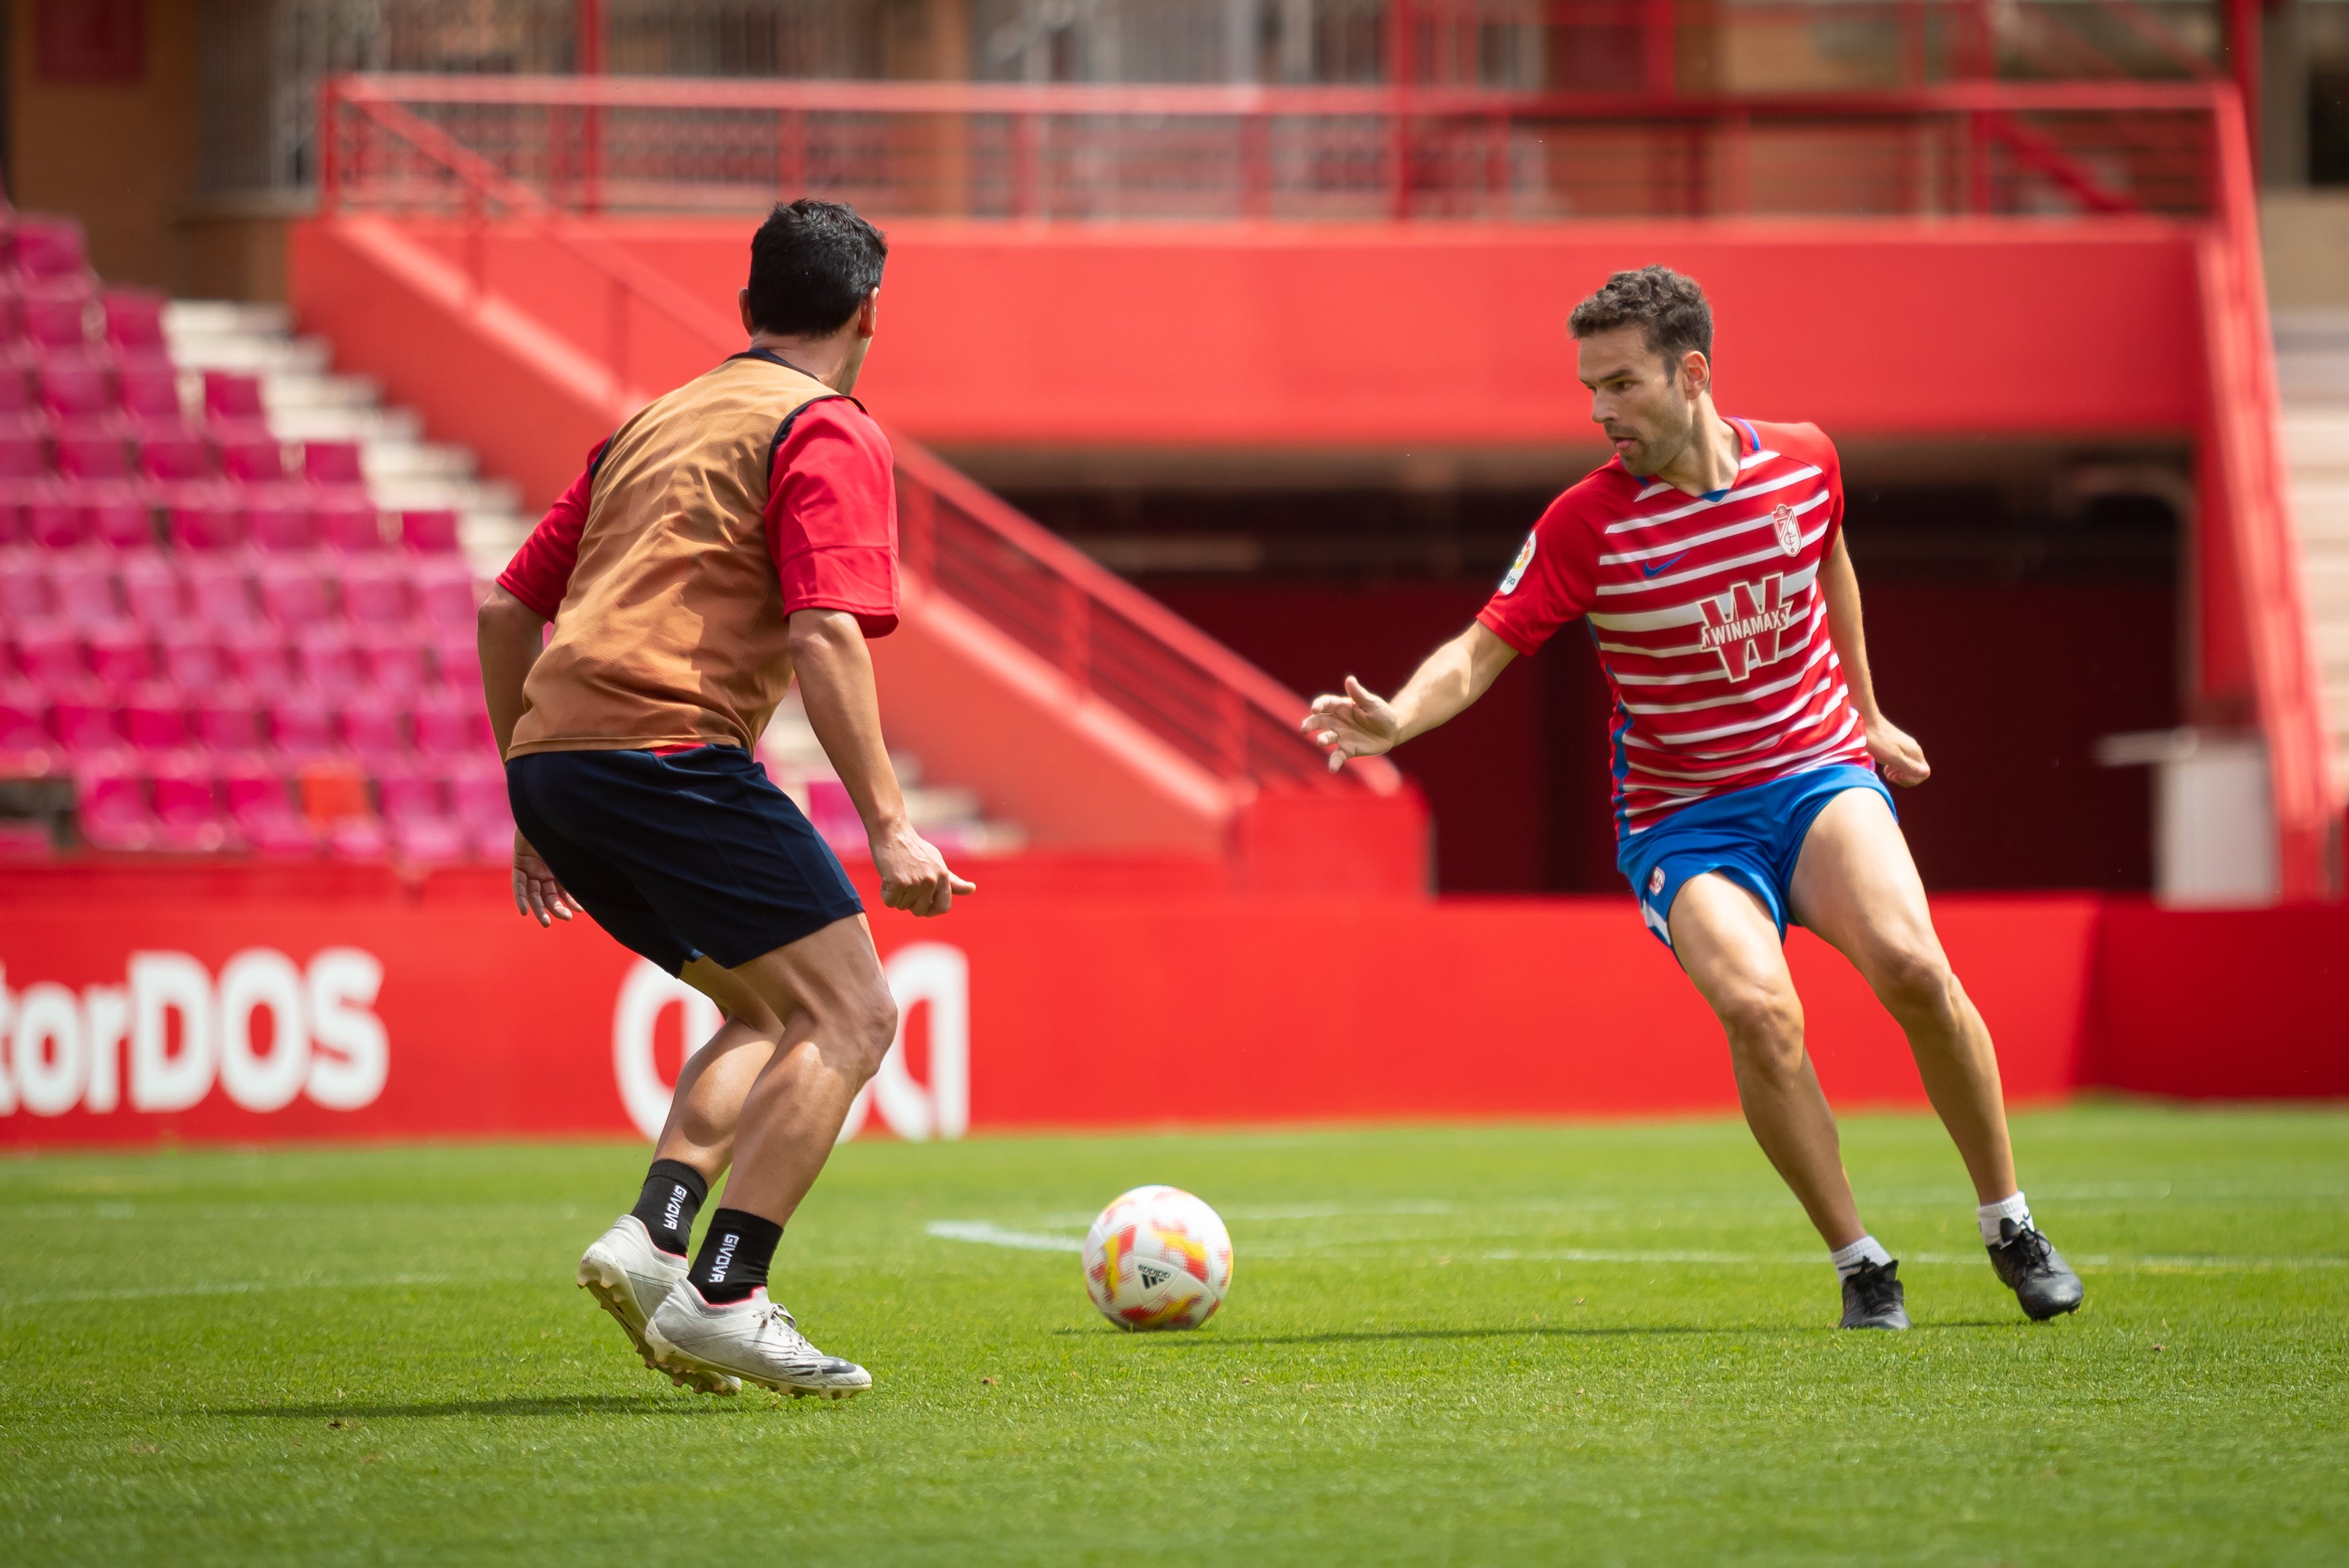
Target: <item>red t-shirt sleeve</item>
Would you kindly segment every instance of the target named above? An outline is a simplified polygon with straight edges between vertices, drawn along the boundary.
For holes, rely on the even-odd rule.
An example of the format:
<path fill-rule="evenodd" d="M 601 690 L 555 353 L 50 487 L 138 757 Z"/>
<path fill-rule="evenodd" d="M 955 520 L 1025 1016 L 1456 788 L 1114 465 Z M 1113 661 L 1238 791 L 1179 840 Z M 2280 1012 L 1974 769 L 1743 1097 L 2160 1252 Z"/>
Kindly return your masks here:
<path fill-rule="evenodd" d="M 898 623 L 897 528 L 892 450 L 876 423 L 852 398 L 835 397 L 804 405 L 789 423 L 774 456 L 765 521 L 769 548 L 778 575 L 785 615 L 805 609 L 830 609 L 852 613 L 867 638 L 886 635 Z"/>
<path fill-rule="evenodd" d="M 565 594 L 576 561 L 592 496 L 593 478 L 608 438 L 591 449 L 585 468 L 558 500 L 553 504 L 497 580 L 498 584 L 545 620 L 553 620 Z"/>
<path fill-rule="evenodd" d="M 1579 485 L 1556 500 L 1537 521 L 1499 588 L 1475 618 L 1521 655 L 1532 655 L 1560 626 L 1583 615 L 1593 599 L 1596 559 L 1595 532 L 1578 500 Z"/>

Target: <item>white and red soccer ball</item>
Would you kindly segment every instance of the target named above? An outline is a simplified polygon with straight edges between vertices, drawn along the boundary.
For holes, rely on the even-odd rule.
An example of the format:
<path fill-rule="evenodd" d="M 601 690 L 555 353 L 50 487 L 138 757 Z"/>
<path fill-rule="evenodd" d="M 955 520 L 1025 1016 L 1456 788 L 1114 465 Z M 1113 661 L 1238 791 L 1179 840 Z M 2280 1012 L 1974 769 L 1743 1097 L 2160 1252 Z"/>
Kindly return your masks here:
<path fill-rule="evenodd" d="M 1102 1212 L 1086 1237 L 1082 1254 L 1086 1290 L 1095 1307 L 1118 1326 L 1133 1330 L 1194 1328 L 1205 1323 L 1219 1307 L 1232 1279 L 1233 1253 L 1227 1230 L 1216 1212 L 1195 1195 L 1171 1186 L 1150 1185 L 1126 1191 Z"/>

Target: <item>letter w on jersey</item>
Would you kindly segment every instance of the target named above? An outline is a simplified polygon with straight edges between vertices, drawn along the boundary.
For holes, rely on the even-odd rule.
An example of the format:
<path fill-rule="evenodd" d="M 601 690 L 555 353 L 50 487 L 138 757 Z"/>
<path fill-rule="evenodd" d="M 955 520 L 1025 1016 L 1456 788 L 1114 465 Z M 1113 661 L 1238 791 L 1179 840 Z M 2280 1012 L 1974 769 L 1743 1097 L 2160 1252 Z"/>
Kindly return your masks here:
<path fill-rule="evenodd" d="M 1804 618 L 1798 614 L 1799 600 L 1786 600 L 1784 573 L 1772 573 L 1758 583 L 1733 583 L 1727 593 L 1698 602 L 1704 622 L 1699 645 L 1719 654 L 1728 680 L 1742 683 L 1760 665 L 1774 663 L 1800 650 L 1806 643 Z"/>

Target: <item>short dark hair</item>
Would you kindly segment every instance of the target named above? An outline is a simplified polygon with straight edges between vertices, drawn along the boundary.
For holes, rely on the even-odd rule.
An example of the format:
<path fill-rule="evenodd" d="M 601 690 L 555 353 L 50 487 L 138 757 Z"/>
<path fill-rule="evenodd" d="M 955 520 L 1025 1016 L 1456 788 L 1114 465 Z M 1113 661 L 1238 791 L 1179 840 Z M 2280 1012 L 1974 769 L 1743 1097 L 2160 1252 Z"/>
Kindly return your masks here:
<path fill-rule="evenodd" d="M 825 335 L 843 326 L 881 282 L 887 248 L 884 235 L 848 205 L 807 198 L 776 205 L 752 238 L 748 289 L 750 315 L 758 329 L 786 335 Z"/>
<path fill-rule="evenodd" d="M 1613 273 L 1604 285 L 1575 306 L 1568 322 L 1569 333 L 1578 341 L 1626 325 L 1640 325 L 1647 349 L 1662 356 L 1668 367 L 1692 348 L 1711 359 L 1713 328 L 1711 310 L 1701 285 L 1694 280 L 1660 264 Z"/>

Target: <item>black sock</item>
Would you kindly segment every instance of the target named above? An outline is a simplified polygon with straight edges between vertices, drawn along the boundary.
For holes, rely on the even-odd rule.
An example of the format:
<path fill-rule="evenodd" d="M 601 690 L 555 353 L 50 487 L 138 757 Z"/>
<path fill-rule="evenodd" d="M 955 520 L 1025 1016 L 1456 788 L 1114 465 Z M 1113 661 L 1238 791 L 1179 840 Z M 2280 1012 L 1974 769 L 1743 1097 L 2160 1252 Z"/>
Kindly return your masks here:
<path fill-rule="evenodd" d="M 631 1212 L 644 1224 L 657 1248 L 680 1258 L 689 1253 L 691 1230 L 697 1212 L 708 1195 L 708 1181 L 691 1167 L 678 1161 L 659 1160 L 653 1161 L 639 1198 Z"/>
<path fill-rule="evenodd" d="M 688 1277 L 705 1299 L 713 1304 L 739 1302 L 767 1283 L 771 1261 L 782 1235 L 782 1225 L 742 1211 L 722 1207 L 714 1212 Z"/>

